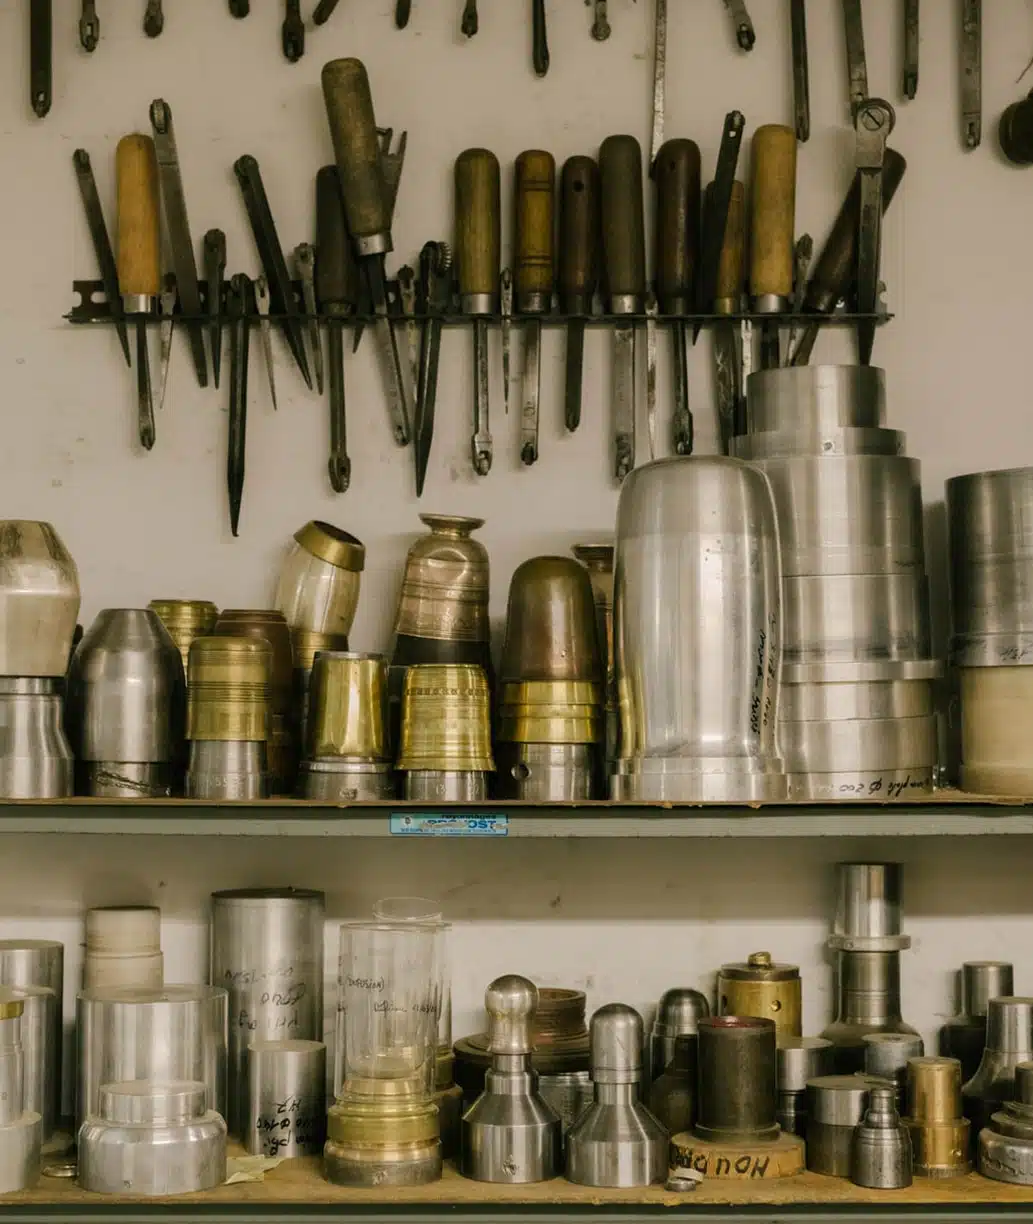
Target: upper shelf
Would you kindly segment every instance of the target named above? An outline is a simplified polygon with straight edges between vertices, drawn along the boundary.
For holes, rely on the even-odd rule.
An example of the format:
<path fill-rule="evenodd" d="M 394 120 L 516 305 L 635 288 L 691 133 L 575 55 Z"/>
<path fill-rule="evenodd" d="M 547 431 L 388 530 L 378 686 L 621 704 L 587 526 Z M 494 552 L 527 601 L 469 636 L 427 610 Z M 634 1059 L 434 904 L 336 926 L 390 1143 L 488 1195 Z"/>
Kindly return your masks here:
<path fill-rule="evenodd" d="M 720 837 L 766 838 L 1033 835 L 1033 800 L 983 798 L 946 790 L 924 801 L 900 803 L 776 804 L 754 806 L 591 803 L 540 805 L 490 801 L 479 804 L 438 806 L 398 801 L 347 807 L 283 798 L 254 803 L 224 803 L 175 799 L 121 802 L 82 798 L 54 801 L 0 801 L 0 833 L 60 833 L 298 837 L 537 837 L 541 838 Z"/>

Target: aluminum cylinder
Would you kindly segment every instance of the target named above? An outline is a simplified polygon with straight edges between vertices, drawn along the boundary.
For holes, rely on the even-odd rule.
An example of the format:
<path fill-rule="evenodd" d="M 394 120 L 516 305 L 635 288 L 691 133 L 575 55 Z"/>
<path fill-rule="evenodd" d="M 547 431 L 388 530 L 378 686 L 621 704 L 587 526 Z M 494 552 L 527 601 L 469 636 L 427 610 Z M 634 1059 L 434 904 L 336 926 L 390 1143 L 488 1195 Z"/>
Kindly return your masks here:
<path fill-rule="evenodd" d="M 0 1195 L 34 1188 L 39 1180 L 42 1137 L 42 1125 L 40 1115 L 26 1110 L 17 1120 L 0 1126 Z"/>
<path fill-rule="evenodd" d="M 776 1049 L 776 1084 L 778 1095 L 778 1123 L 783 1132 L 805 1137 L 808 1114 L 807 1107 L 807 1084 L 811 1079 L 832 1073 L 832 1045 L 826 1039 L 797 1036 L 781 1038 Z"/>
<path fill-rule="evenodd" d="M 863 773 L 897 772 L 913 768 L 931 768 L 937 760 L 937 721 L 934 716 L 911 718 L 866 719 L 826 722 L 793 722 L 785 720 L 780 721 L 781 743 L 787 770 L 792 774 L 815 773 L 820 774 L 854 772 Z"/>
<path fill-rule="evenodd" d="M 321 1040 L 253 1041 L 247 1048 L 248 1110 L 244 1144 L 250 1154 L 284 1158 L 322 1154 L 326 1133 L 326 1046 Z"/>
<path fill-rule="evenodd" d="M 76 1030 L 78 1049 L 76 1111 L 77 1126 L 89 1115 L 99 1115 L 101 1084 L 136 1080 L 204 1082 L 213 1110 L 224 1115 L 226 1106 L 227 992 L 221 987 L 194 985 L 174 985 L 155 990 L 114 989 L 107 991 L 83 991 L 77 997 Z"/>
<path fill-rule="evenodd" d="M 46 1142 L 56 1130 L 59 1122 L 60 1080 L 56 1078 L 56 1070 L 60 1063 L 58 1053 L 53 1044 L 57 998 L 49 987 L 14 987 L 14 994 L 24 1003 L 19 1025 L 23 1068 L 22 1110 L 40 1115 L 42 1141 Z"/>
<path fill-rule="evenodd" d="M 802 990 L 798 966 L 774 963 L 769 952 L 752 953 L 746 962 L 722 965 L 717 978 L 718 1013 L 722 1015 L 753 1016 L 770 1019 L 775 1023 L 777 1038 L 802 1036 Z"/>
<path fill-rule="evenodd" d="M 397 775 L 392 764 L 345 760 L 341 758 L 327 758 L 320 760 L 303 761 L 299 767 L 299 793 L 301 797 L 324 803 L 359 803 L 384 800 L 398 797 Z"/>
<path fill-rule="evenodd" d="M 878 951 L 901 950 L 910 946 L 910 938 L 901 935 L 901 912 L 902 876 L 900 863 L 843 862 L 836 865 L 837 887 L 837 903 L 830 947 L 858 951 Z"/>
<path fill-rule="evenodd" d="M 228 891 L 213 894 L 211 982 L 229 990 L 228 1099 L 227 1120 L 231 1134 L 242 1135 L 247 1119 L 247 1046 L 255 1040 L 323 1040 L 323 930 L 325 901 L 323 893 L 312 890 L 282 888 Z"/>
<path fill-rule="evenodd" d="M 210 1190 L 223 1183 L 226 1176 L 226 1125 L 219 1113 L 205 1109 L 206 1086 L 198 1082 L 133 1081 L 106 1083 L 100 1091 L 99 1112 L 87 1118 L 78 1134 L 78 1181 L 84 1189 L 102 1194 L 156 1197 Z"/>
<path fill-rule="evenodd" d="M 47 1045 L 52 1055 L 51 1072 L 48 1077 L 50 1097 L 46 1110 L 47 1116 L 56 1119 L 61 1118 L 61 1098 L 63 1047 L 64 947 L 59 941 L 9 939 L 0 941 L 0 986 L 26 988 L 39 986 L 50 989 L 54 996 L 54 1005 L 50 1012 L 50 1028 Z"/>
<path fill-rule="evenodd" d="M 908 1115 L 906 1119 L 911 1135 L 914 1158 L 914 1172 L 916 1176 L 935 1178 L 962 1176 L 971 1170 L 970 1151 L 970 1122 L 962 1116 L 961 1091 L 962 1079 L 961 1066 L 956 1058 L 921 1057 L 912 1059 L 908 1065 Z"/>
<path fill-rule="evenodd" d="M 745 800 L 783 798 L 786 785 L 775 737 L 782 630 L 777 522 L 770 486 L 764 474 L 734 459 L 705 457 L 662 460 L 634 470 L 622 486 L 618 510 L 614 617 L 621 727 L 621 759 L 610 790 L 614 798 L 689 801 L 709 799 Z M 659 620 L 656 608 L 669 610 Z"/>
<path fill-rule="evenodd" d="M 18 678 L 2 677 L 0 681 L 0 799 L 52 799 L 69 797 L 74 794 L 73 756 L 63 726 L 63 705 L 59 680 L 47 678 Z"/>
<path fill-rule="evenodd" d="M 0 677 L 63 677 L 66 672 L 80 605 L 80 588 L 76 565 L 54 528 L 49 523 L 29 520 L 2 520 L 0 529 Z"/>
<path fill-rule="evenodd" d="M 920 718 L 935 715 L 932 680 L 889 679 L 880 681 L 868 680 L 828 682 L 783 683 L 779 712 L 782 725 L 811 721 L 826 722 Z"/>
<path fill-rule="evenodd" d="M 925 660 L 931 653 L 928 584 L 923 570 L 914 570 L 903 573 L 864 573 L 813 575 L 787 575 L 784 581 L 784 657 L 788 664 L 832 662 Z"/>
<path fill-rule="evenodd" d="M 189 762 L 186 780 L 186 795 L 190 798 L 213 800 L 254 800 L 268 797 L 269 785 L 267 743 L 254 741 L 192 741 L 189 746 Z"/>
<path fill-rule="evenodd" d="M 808 1116 L 806 1132 L 806 1152 L 807 1168 L 811 1171 L 847 1179 L 851 1171 L 851 1148 L 854 1129 L 863 1119 L 873 1081 L 868 1077 L 857 1075 L 831 1075 L 814 1078 L 808 1084 Z"/>
<path fill-rule="evenodd" d="M 699 1021 L 699 1041 L 698 1114 L 695 1134 L 711 1142 L 737 1143 L 777 1138 L 776 1107 L 776 1030 L 773 1020 L 730 1016 L 707 1017 Z"/>
<path fill-rule="evenodd" d="M 498 798 L 538 802 L 568 802 L 602 798 L 600 750 L 596 744 L 499 743 L 494 748 L 497 771 L 495 792 Z"/>
<path fill-rule="evenodd" d="M 868 1075 L 892 1082 L 895 1090 L 894 1106 L 900 1114 L 905 1112 L 907 1101 L 906 1097 L 908 1066 L 910 1059 L 924 1057 L 924 1044 L 921 1037 L 916 1034 L 886 1033 L 871 1033 L 864 1037 L 865 1052 L 864 1070 Z"/>
<path fill-rule="evenodd" d="M 877 428 L 884 424 L 886 411 L 885 372 L 878 367 L 851 365 L 809 365 L 797 367 L 792 366 L 758 371 L 749 376 L 747 387 L 747 433 L 752 435 L 768 431 L 815 426 Z"/>
<path fill-rule="evenodd" d="M 593 1086 L 589 1072 L 580 1071 L 538 1076 L 538 1087 L 540 1096 L 560 1118 L 563 1136 L 567 1134 L 570 1128 L 591 1104 L 594 1098 Z"/>
<path fill-rule="evenodd" d="M 900 996 L 900 957 L 898 952 L 859 952 L 843 951 L 838 954 L 837 983 L 837 1007 L 835 1020 L 823 1030 L 821 1036 L 831 1041 L 835 1047 L 834 1066 L 837 1073 L 860 1072 L 864 1065 L 864 1037 L 871 1033 L 882 1032 L 914 1034 L 915 1030 L 902 1020 Z"/>
<path fill-rule="evenodd" d="M 854 1131 L 851 1150 L 851 1180 L 857 1185 L 877 1189 L 895 1189 L 909 1186 L 912 1181 L 912 1148 L 909 1133 L 901 1121 L 895 1105 L 895 1091 L 889 1087 L 872 1087 L 868 1105 L 863 1118 Z"/>
<path fill-rule="evenodd" d="M 146 799 L 170 797 L 178 787 L 181 770 L 174 762 L 154 762 L 142 763 L 118 761 L 80 762 L 78 788 L 80 792 L 97 798 L 120 799 Z"/>
<path fill-rule="evenodd" d="M 815 425 L 809 428 L 805 427 L 745 435 L 733 439 L 731 449 L 736 458 L 750 462 L 772 459 L 794 458 L 803 455 L 831 457 L 862 455 L 888 457 L 904 456 L 906 449 L 906 435 L 900 430 L 870 427 L 844 427 Z"/>

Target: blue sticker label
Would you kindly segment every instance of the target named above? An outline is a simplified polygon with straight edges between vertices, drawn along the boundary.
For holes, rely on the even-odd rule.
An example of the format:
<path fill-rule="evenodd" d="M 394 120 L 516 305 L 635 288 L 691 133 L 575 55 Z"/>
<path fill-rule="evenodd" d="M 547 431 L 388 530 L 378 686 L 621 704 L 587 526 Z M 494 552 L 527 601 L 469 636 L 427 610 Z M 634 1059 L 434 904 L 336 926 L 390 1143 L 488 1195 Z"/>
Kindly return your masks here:
<path fill-rule="evenodd" d="M 391 835 L 412 836 L 459 837 L 508 836 L 508 816 L 500 813 L 488 813 L 472 815 L 457 813 L 453 814 L 433 813 L 393 813 L 390 818 L 390 831 Z"/>

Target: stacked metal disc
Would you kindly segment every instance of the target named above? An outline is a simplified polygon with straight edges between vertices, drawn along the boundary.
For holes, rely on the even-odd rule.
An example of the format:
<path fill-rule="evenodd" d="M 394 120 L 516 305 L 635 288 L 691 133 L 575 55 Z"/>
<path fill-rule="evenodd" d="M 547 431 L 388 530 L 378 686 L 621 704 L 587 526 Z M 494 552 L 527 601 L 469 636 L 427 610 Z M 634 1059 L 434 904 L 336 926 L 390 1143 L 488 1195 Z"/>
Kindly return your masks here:
<path fill-rule="evenodd" d="M 334 803 L 355 802 L 392 798 L 396 793 L 394 764 L 387 732 L 387 660 L 385 655 L 327 651 L 317 653 L 312 673 L 304 759 L 300 768 L 299 791 L 302 797 Z"/>
<path fill-rule="evenodd" d="M 73 757 L 63 727 L 62 694 L 80 602 L 77 567 L 50 523 L 22 520 L 0 520 L 0 799 L 62 798 L 74 794 Z"/>
<path fill-rule="evenodd" d="M 974 792 L 1019 795 L 1033 794 L 1033 605 L 1033 467 L 957 476 L 946 483 L 950 554 L 952 629 L 950 658 L 960 677 L 962 754 L 961 787 Z"/>
<path fill-rule="evenodd" d="M 603 670 L 592 585 L 587 570 L 570 558 L 545 556 L 530 559 L 517 568 L 510 584 L 505 641 L 500 671 L 501 683 L 496 736 L 498 767 L 498 797 L 534 801 L 558 801 L 597 798 L 602 794 L 603 696 Z"/>
<path fill-rule="evenodd" d="M 190 750 L 186 784 L 187 797 L 210 799 L 254 799 L 268 797 L 267 743 L 269 735 L 272 650 L 267 641 L 214 635 L 196 639 L 191 647 L 189 664 L 187 734 Z"/>
<path fill-rule="evenodd" d="M 69 668 L 66 695 L 66 726 L 77 761 L 77 788 L 80 793 L 104 798 L 164 798 L 181 788 L 184 750 L 185 682 L 180 653 L 156 612 L 146 609 L 106 609 L 100 612 L 76 648 Z"/>
<path fill-rule="evenodd" d="M 761 371 L 748 380 L 748 433 L 734 440 L 734 453 L 763 470 L 770 480 L 777 508 L 784 584 L 785 625 L 779 731 L 791 798 L 903 798 L 931 790 L 938 756 L 932 682 L 941 670 L 931 659 L 928 590 L 925 570 L 919 463 L 904 456 L 905 435 L 885 427 L 884 372 L 870 367 L 816 366 Z"/>
<path fill-rule="evenodd" d="M 404 773 L 405 798 L 435 801 L 477 802 L 487 797 L 487 775 L 494 771 L 491 742 L 490 693 L 484 669 L 473 664 L 418 664 L 407 668 L 402 699 L 400 745 L 397 768 Z"/>
<path fill-rule="evenodd" d="M 331 524 L 320 521 L 311 521 L 295 533 L 292 546 L 281 568 L 275 601 L 276 606 L 284 615 L 291 632 L 294 669 L 293 701 L 299 741 L 303 743 L 308 707 L 308 688 L 315 655 L 319 650 L 347 650 L 349 633 L 355 617 L 365 559 L 365 547 L 355 536 Z"/>
<path fill-rule="evenodd" d="M 280 795 L 293 793 L 297 766 L 297 750 L 293 700 L 293 655 L 291 637 L 284 613 L 275 610 L 229 609 L 221 612 L 213 632 L 218 635 L 248 638 L 267 641 L 272 651 L 270 695 L 270 728 L 267 752 L 270 793 Z"/>
<path fill-rule="evenodd" d="M 195 638 L 212 633 L 219 614 L 216 605 L 206 600 L 155 599 L 147 605 L 160 618 L 180 653 L 185 674 L 187 670 L 190 646 Z"/>

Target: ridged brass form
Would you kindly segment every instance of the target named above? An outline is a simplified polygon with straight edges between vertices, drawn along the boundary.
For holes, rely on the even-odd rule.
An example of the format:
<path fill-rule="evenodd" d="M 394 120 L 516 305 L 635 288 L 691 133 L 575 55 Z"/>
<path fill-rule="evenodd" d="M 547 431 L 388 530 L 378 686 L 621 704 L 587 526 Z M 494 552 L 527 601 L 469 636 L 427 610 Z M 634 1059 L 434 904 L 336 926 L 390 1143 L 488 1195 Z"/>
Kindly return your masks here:
<path fill-rule="evenodd" d="M 440 1178 L 442 1158 L 438 1108 L 429 1099 L 384 1096 L 380 1098 L 357 1099 L 344 1095 L 328 1111 L 324 1166 L 327 1179 L 336 1184 L 377 1186 L 427 1183 Z"/>
<path fill-rule="evenodd" d="M 501 681 L 584 681 L 601 684 L 604 678 L 596 621 L 595 602 L 590 578 L 585 568 L 570 558 L 546 556 L 529 559 L 518 567 L 511 581 L 508 600 L 506 633 L 501 666 Z"/>
<path fill-rule="evenodd" d="M 599 647 L 602 654 L 605 677 L 605 723 L 604 754 L 607 762 L 615 760 L 617 755 L 619 708 L 613 635 L 614 546 L 610 544 L 579 544 L 572 547 L 573 555 L 588 569 L 595 599 Z"/>
<path fill-rule="evenodd" d="M 397 768 L 404 771 L 491 772 L 494 768 L 491 747 L 489 684 L 482 668 L 470 665 L 418 665 L 408 668 L 403 689 L 400 750 Z"/>
<path fill-rule="evenodd" d="M 501 690 L 496 738 L 500 742 L 555 744 L 597 744 L 602 742 L 604 729 L 601 686 L 593 683 L 574 681 L 532 681 L 522 683 L 510 682 L 503 685 Z"/>
<path fill-rule="evenodd" d="M 297 531 L 293 538 L 303 548 L 314 556 L 338 568 L 357 573 L 364 571 L 365 547 L 356 537 L 329 523 L 313 520 Z"/>
<path fill-rule="evenodd" d="M 417 540 L 409 549 L 395 623 L 395 632 L 399 637 L 468 643 L 486 643 L 489 639 L 488 605 L 489 591 L 489 561 L 486 549 L 470 535 L 484 524 L 482 519 L 421 513 L 420 519 L 432 533 Z M 393 660 L 399 664 L 438 661 L 430 658 L 411 657 Z"/>
<path fill-rule="evenodd" d="M 270 733 L 270 679 L 273 651 L 266 640 L 212 635 L 196 639 L 191 647 L 188 669 L 188 702 L 187 739 L 192 740 L 259 742 L 268 741 Z"/>
<path fill-rule="evenodd" d="M 721 966 L 717 980 L 718 1010 L 719 1015 L 754 1017 L 769 1019 L 775 1023 L 777 1038 L 802 1036 L 802 993 L 799 966 L 774 963 L 768 952 L 750 954 L 747 962 Z"/>
<path fill-rule="evenodd" d="M 945 1057 L 922 1057 L 911 1059 L 908 1064 L 908 1115 L 904 1120 L 911 1134 L 915 1176 L 938 1178 L 961 1176 L 970 1171 L 970 1121 L 962 1116 L 961 1065 L 959 1060 Z"/>
<path fill-rule="evenodd" d="M 384 655 L 326 651 L 317 655 L 312 671 L 305 751 L 308 759 L 335 757 L 374 762 L 386 761 L 391 757 L 386 724 L 387 702 L 387 661 Z"/>
<path fill-rule="evenodd" d="M 185 673 L 188 669 L 189 651 L 194 638 L 211 634 L 219 615 L 219 611 L 215 604 L 208 601 L 157 599 L 151 601 L 147 607 L 159 616 L 180 652 Z"/>

